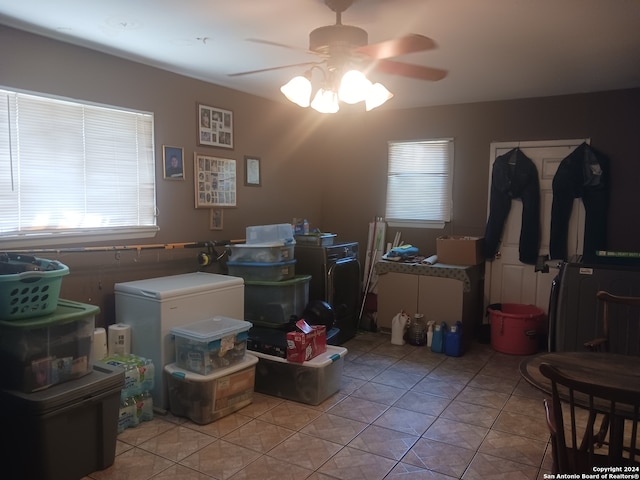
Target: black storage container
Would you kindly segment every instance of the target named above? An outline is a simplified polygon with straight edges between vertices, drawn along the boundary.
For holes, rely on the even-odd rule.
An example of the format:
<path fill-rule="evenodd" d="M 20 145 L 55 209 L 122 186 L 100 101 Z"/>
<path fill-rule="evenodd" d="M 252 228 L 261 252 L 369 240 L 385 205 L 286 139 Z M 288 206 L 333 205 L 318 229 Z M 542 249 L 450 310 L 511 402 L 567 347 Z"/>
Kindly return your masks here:
<path fill-rule="evenodd" d="M 95 471 L 104 469 L 114 464 L 120 399 L 120 393 L 124 385 L 125 371 L 120 367 L 97 363 L 93 367 L 93 371 L 83 377 L 53 386 L 45 390 L 29 393 L 10 390 L 0 390 L 0 398 L 2 427 L 0 435 L 2 439 L 1 460 L 3 478 L 27 480 L 77 480 Z"/>

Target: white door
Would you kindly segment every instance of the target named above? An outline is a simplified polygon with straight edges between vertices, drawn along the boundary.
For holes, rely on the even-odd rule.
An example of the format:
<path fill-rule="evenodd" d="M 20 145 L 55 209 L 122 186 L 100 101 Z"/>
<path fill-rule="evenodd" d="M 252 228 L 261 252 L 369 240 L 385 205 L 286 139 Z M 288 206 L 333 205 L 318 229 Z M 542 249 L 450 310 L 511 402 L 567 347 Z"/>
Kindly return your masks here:
<path fill-rule="evenodd" d="M 535 271 L 535 266 L 523 264 L 519 260 L 519 242 L 522 214 L 522 203 L 518 198 L 511 201 L 511 208 L 503 229 L 502 238 L 495 260 L 485 262 L 485 307 L 494 303 L 511 303 L 536 305 L 547 313 L 552 280 L 557 273 L 557 263 L 547 262 L 550 268 L 547 273 Z M 561 161 L 583 142 L 589 143 L 589 138 L 563 141 L 502 142 L 491 143 L 490 159 L 489 193 L 491 186 L 491 172 L 496 158 L 517 147 L 537 165 L 540 187 L 541 241 L 539 255 L 549 255 L 549 248 L 552 199 L 552 180 Z M 568 251 L 569 259 L 573 255 L 582 253 L 583 243 L 585 212 L 581 199 L 575 199 L 569 226 L 569 240 Z"/>

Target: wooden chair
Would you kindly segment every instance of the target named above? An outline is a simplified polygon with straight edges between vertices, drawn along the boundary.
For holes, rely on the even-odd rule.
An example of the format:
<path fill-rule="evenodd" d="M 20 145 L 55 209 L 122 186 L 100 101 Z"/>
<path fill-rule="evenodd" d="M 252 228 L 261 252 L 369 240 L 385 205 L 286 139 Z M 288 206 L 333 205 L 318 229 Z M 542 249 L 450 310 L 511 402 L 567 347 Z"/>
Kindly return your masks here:
<path fill-rule="evenodd" d="M 606 291 L 598 291 L 596 297 L 602 305 L 602 336 L 588 341 L 584 343 L 585 348 L 592 351 L 602 351 L 623 354 L 640 354 L 640 321 L 636 321 L 640 318 L 640 297 L 614 295 Z M 613 304 L 623 306 L 624 310 L 618 307 L 617 316 L 612 315 L 614 309 Z"/>
<path fill-rule="evenodd" d="M 640 421 L 640 395 L 635 391 L 612 387 L 570 377 L 548 363 L 542 363 L 539 371 L 551 381 L 552 399 L 544 399 L 547 422 L 551 436 L 554 473 L 569 473 L 573 474 L 592 473 L 595 466 L 640 466 L 640 445 L 638 441 L 638 425 Z M 604 448 L 598 446 L 596 439 L 597 418 L 606 414 L 610 423 L 608 443 Z M 587 408 L 589 415 L 584 427 L 578 420 L 580 408 Z M 562 410 L 565 404 L 566 412 Z"/>

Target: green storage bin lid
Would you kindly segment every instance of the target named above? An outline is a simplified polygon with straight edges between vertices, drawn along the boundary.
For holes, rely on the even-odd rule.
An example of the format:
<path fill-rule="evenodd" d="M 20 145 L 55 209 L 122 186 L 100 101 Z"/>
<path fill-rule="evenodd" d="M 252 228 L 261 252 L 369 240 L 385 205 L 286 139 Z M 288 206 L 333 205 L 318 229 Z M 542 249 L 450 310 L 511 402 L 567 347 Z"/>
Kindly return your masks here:
<path fill-rule="evenodd" d="M 309 282 L 313 276 L 309 275 L 298 275 L 291 279 L 276 281 L 253 281 L 245 280 L 245 285 L 250 285 L 273 286 L 284 286 L 295 285 L 301 283 Z"/>
<path fill-rule="evenodd" d="M 0 327 L 6 328 L 27 329 L 46 327 L 57 324 L 62 324 L 76 321 L 89 316 L 94 316 L 100 313 L 100 308 L 96 306 L 68 300 L 59 299 L 57 307 L 55 311 L 48 315 L 11 321 L 0 321 Z"/>

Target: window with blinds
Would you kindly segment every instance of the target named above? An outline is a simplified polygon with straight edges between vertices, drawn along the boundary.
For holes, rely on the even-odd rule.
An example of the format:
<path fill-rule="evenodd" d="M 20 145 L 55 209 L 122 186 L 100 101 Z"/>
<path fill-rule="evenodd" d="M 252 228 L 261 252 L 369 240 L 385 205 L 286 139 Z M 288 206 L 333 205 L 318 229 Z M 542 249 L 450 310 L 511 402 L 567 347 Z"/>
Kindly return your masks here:
<path fill-rule="evenodd" d="M 388 168 L 387 191 L 385 219 L 390 226 L 443 228 L 445 223 L 451 220 L 452 200 L 453 139 L 435 139 L 418 141 L 391 141 L 388 145 Z"/>
<path fill-rule="evenodd" d="M 153 114 L 109 107 L 0 89 L 0 243 L 1 247 L 68 243 L 91 237 L 95 240 L 135 238 L 153 236 L 158 229 L 156 224 L 155 171 L 153 133 Z"/>

